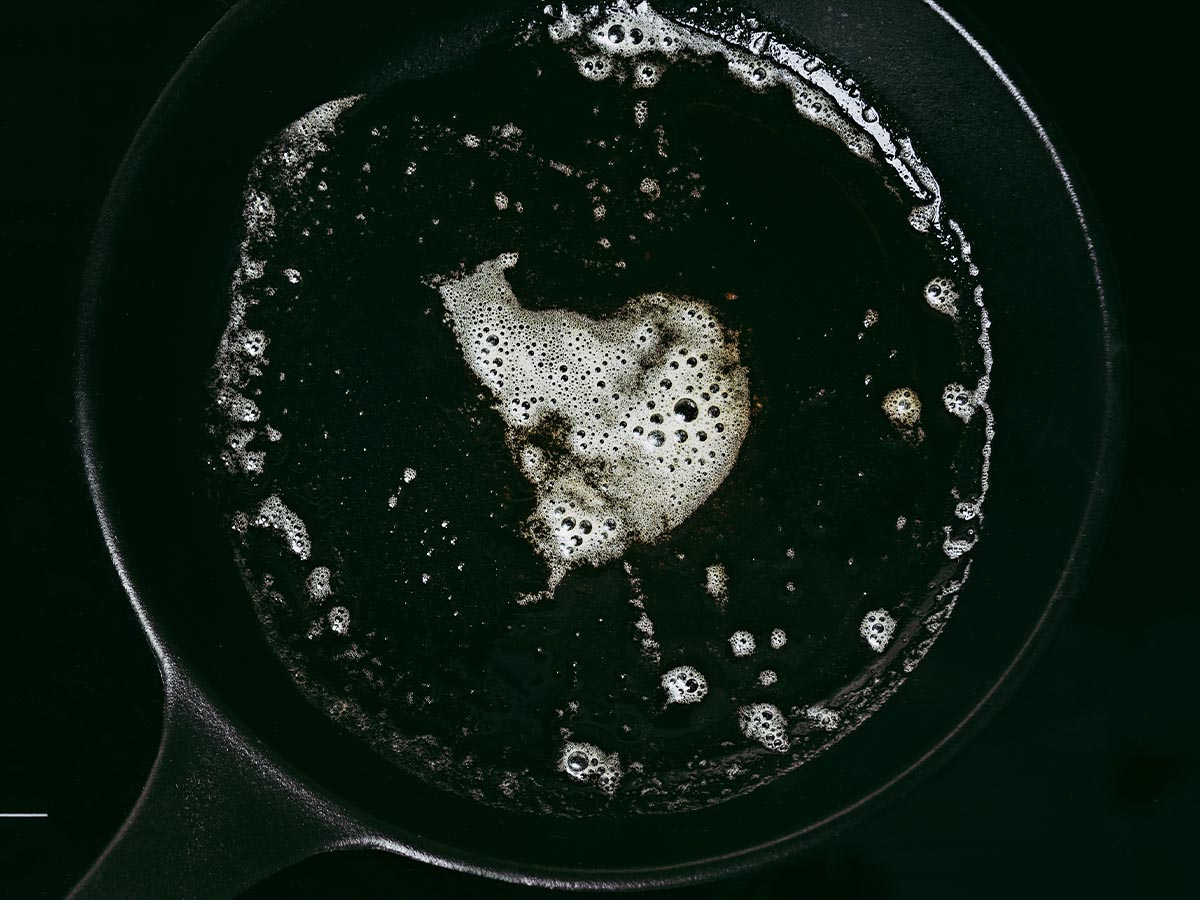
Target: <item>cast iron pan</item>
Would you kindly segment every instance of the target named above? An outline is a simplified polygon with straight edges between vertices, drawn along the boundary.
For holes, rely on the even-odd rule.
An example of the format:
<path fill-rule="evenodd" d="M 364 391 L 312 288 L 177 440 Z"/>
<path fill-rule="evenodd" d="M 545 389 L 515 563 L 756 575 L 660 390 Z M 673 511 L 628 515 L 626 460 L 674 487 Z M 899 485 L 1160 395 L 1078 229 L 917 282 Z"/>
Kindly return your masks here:
<path fill-rule="evenodd" d="M 229 248 L 249 161 L 279 128 L 327 99 L 377 89 L 423 69 L 466 56 L 511 20 L 516 3 L 388 4 L 260 1 L 240 3 L 207 35 L 159 99 L 124 161 L 100 219 L 83 290 L 77 387 L 80 441 L 98 517 L 120 576 L 160 665 L 165 687 L 164 737 L 148 785 L 126 823 L 73 897 L 227 897 L 295 860 L 336 848 L 371 847 L 486 876 L 545 886 L 604 889 L 667 886 L 733 874 L 797 852 L 838 828 L 944 756 L 1006 695 L 1078 581 L 1102 522 L 1121 435 L 1120 342 L 1102 260 L 1063 162 L 1029 106 L 989 56 L 938 6 L 913 0 L 848 0 L 837 5 L 765 0 L 757 8 L 783 29 L 802 36 L 858 76 L 921 142 L 969 235 L 985 255 L 993 342 L 1002 361 L 990 397 L 1004 432 L 995 447 L 987 536 L 977 553 L 968 594 L 945 637 L 900 692 L 869 722 L 819 759 L 754 792 L 702 810 L 662 816 L 558 818 L 502 811 L 439 790 L 394 768 L 303 700 L 267 647 L 198 472 L 197 425 L 227 289 Z"/>

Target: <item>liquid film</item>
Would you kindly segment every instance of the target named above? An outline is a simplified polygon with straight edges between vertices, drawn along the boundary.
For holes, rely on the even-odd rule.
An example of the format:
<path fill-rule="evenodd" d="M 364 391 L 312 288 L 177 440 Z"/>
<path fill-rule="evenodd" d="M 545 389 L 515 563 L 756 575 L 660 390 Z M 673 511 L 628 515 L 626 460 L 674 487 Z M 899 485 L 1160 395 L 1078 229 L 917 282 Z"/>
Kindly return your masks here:
<path fill-rule="evenodd" d="M 950 624 L 983 532 L 995 420 L 988 399 L 993 357 L 981 270 L 913 136 L 799 35 L 783 35 L 752 14 L 713 5 L 667 16 L 647 3 L 533 8 L 473 59 L 373 93 L 334 98 L 280 129 L 249 164 L 227 307 L 210 381 L 210 493 L 225 515 L 234 555 L 266 637 L 302 694 L 397 767 L 478 802 L 559 817 L 703 808 L 757 788 L 829 752 L 898 690 Z"/>

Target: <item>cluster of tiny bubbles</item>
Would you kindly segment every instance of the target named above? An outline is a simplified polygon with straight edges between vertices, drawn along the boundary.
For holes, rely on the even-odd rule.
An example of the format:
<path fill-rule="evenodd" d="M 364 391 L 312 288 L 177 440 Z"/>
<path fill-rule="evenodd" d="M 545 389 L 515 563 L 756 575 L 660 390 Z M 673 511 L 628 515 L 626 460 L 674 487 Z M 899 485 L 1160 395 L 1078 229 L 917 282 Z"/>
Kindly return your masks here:
<path fill-rule="evenodd" d="M 329 151 L 326 141 L 334 131 L 338 118 L 364 95 L 355 95 L 327 102 L 319 106 L 287 127 L 281 136 L 279 158 L 294 180 L 301 180 L 312 168 L 314 159 L 318 154 Z"/>
<path fill-rule="evenodd" d="M 829 731 L 836 731 L 841 725 L 841 716 L 837 711 L 821 706 L 811 706 L 804 710 L 805 718 L 820 728 Z"/>
<path fill-rule="evenodd" d="M 877 609 L 869 612 L 865 615 L 860 625 L 859 634 L 871 649 L 877 653 L 881 653 L 889 643 L 896 629 L 896 621 L 885 609 Z"/>
<path fill-rule="evenodd" d="M 977 518 L 981 513 L 979 501 L 961 501 L 955 505 L 955 514 L 957 518 L 964 520 L 971 520 Z"/>
<path fill-rule="evenodd" d="M 566 309 L 528 309 L 515 295 L 504 273 L 519 262 L 515 252 L 479 263 L 471 273 L 437 280 L 447 316 L 467 365 L 487 389 L 504 424 L 516 465 L 537 491 L 536 509 L 526 523 L 525 536 L 550 566 L 549 594 L 572 568 L 585 563 L 597 566 L 620 557 L 633 543 L 652 543 L 693 513 L 723 481 L 733 466 L 749 424 L 750 394 L 746 369 L 740 365 L 736 334 L 726 330 L 706 302 L 660 293 L 637 296 L 606 318 L 596 319 Z"/>
<path fill-rule="evenodd" d="M 881 406 L 888 418 L 897 426 L 903 428 L 911 428 L 919 422 L 921 411 L 921 402 L 916 392 L 911 387 L 901 387 L 891 391 L 884 397 Z"/>
<path fill-rule="evenodd" d="M 319 602 L 329 598 L 332 594 L 332 577 L 330 569 L 325 566 L 315 566 L 306 578 L 306 589 L 309 596 L 314 602 Z"/>
<path fill-rule="evenodd" d="M 786 632 L 781 628 L 774 628 L 770 634 L 770 645 L 772 649 L 779 650 L 783 648 L 787 643 L 788 639 Z"/>
<path fill-rule="evenodd" d="M 595 785 L 603 792 L 610 796 L 614 795 L 622 779 L 622 770 L 618 753 L 607 754 L 593 744 L 581 742 L 567 741 L 564 745 L 559 756 L 558 769 L 574 780 Z"/>
<path fill-rule="evenodd" d="M 767 669 L 760 672 L 758 678 L 758 682 L 761 686 L 768 687 L 777 683 L 778 679 L 777 673 L 773 670 Z"/>
<path fill-rule="evenodd" d="M 959 537 L 951 535 L 952 530 L 950 526 L 943 526 L 945 537 L 943 544 L 943 553 L 950 559 L 958 559 L 972 549 L 976 542 L 976 537 L 972 531 L 968 537 Z"/>
<path fill-rule="evenodd" d="M 272 494 L 262 501 L 252 522 L 256 526 L 276 532 L 283 538 L 288 549 L 302 560 L 306 560 L 311 556 L 312 545 L 307 528 L 302 518 L 291 510 L 277 494 Z"/>
<path fill-rule="evenodd" d="M 953 318 L 958 314 L 957 303 L 959 295 L 952 281 L 944 276 L 937 276 L 930 280 L 924 288 L 924 296 L 927 304 L 933 309 Z"/>
<path fill-rule="evenodd" d="M 661 188 L 657 180 L 646 176 L 639 184 L 639 191 L 654 200 L 658 199 L 661 195 Z"/>
<path fill-rule="evenodd" d="M 975 393 L 959 383 L 950 383 L 944 388 L 942 397 L 944 405 L 947 411 L 968 424 L 977 409 Z"/>
<path fill-rule="evenodd" d="M 728 640 L 734 656 L 739 658 L 746 657 L 754 653 L 756 649 L 756 641 L 754 637 L 750 632 L 743 630 L 738 630 L 733 633 Z"/>
<path fill-rule="evenodd" d="M 754 703 L 740 706 L 737 711 L 738 723 L 745 737 L 760 743 L 769 750 L 779 753 L 787 753 L 791 746 L 788 734 L 788 722 L 778 707 L 769 703 Z"/>
<path fill-rule="evenodd" d="M 729 596 L 728 583 L 728 576 L 723 565 L 718 563 L 706 567 L 705 574 L 706 578 L 705 585 L 706 593 L 716 601 L 719 608 L 724 609 L 727 605 Z"/>
<path fill-rule="evenodd" d="M 568 45 L 580 74 L 591 80 L 617 79 L 636 88 L 650 88 L 657 84 L 670 64 L 682 57 L 721 57 L 729 73 L 754 92 L 782 85 L 790 92 L 795 110 L 808 120 L 837 134 L 854 154 L 871 159 L 875 152 L 871 137 L 864 129 L 877 128 L 878 114 L 836 80 L 825 76 L 823 63 L 806 53 L 801 59 L 795 51 L 765 36 L 740 48 L 737 34 L 707 34 L 705 30 L 675 21 L 657 12 L 646 1 L 632 5 L 624 0 L 616 0 L 601 6 L 594 6 L 578 13 L 546 7 L 547 15 L 554 17 L 547 31 L 554 42 Z M 894 157 L 899 155 L 891 143 L 884 149 Z"/>
<path fill-rule="evenodd" d="M 243 238 L 239 247 L 239 262 L 230 284 L 231 300 L 229 316 L 215 355 L 211 385 L 216 411 L 223 413 L 227 423 L 220 429 L 224 445 L 218 454 L 228 472 L 258 478 L 267 470 L 267 451 L 250 446 L 261 433 L 271 443 L 279 443 L 283 433 L 264 421 L 259 405 L 245 394 L 262 392 L 252 388 L 254 380 L 261 379 L 269 362 L 266 353 L 271 340 L 265 331 L 246 326 L 247 310 L 261 299 L 249 290 L 266 272 L 266 262 L 258 257 L 260 246 L 274 237 L 278 211 L 268 191 L 268 183 L 288 191 L 288 186 L 301 182 L 314 167 L 316 156 L 328 150 L 327 140 L 334 132 L 338 118 L 362 97 L 358 95 L 326 102 L 295 121 L 280 133 L 256 159 L 243 200 Z M 275 492 L 259 503 L 252 516 L 239 510 L 233 517 L 233 530 L 244 537 L 251 525 L 279 534 L 288 550 L 301 560 L 309 560 L 313 545 L 304 520 Z M 307 592 L 314 601 L 326 600 L 331 593 L 330 570 L 317 566 L 306 579 Z M 286 268 L 281 271 L 287 282 L 294 285 L 302 280 L 298 269 Z M 279 170 L 270 180 L 264 173 L 270 165 Z M 267 287 L 260 295 L 270 297 L 275 289 Z"/>
<path fill-rule="evenodd" d="M 667 704 L 691 704 L 700 702 L 708 694 L 708 686 L 707 681 L 701 672 L 692 666 L 682 665 L 671 669 L 662 675 L 661 682 L 665 694 Z"/>
<path fill-rule="evenodd" d="M 338 635 L 345 635 L 349 632 L 350 626 L 350 612 L 346 607 L 338 605 L 331 608 L 328 613 L 327 617 L 331 630 Z"/>

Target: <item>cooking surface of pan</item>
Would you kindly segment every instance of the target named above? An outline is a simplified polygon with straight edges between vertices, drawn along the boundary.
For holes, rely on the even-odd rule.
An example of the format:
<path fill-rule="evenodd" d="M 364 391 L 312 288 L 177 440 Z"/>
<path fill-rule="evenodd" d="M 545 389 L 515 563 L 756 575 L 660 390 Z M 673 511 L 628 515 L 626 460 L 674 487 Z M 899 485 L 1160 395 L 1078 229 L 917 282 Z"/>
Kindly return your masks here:
<path fill-rule="evenodd" d="M 991 362 L 980 281 L 932 175 L 845 73 L 833 79 L 844 95 L 819 90 L 832 65 L 771 35 L 753 18 L 685 27 L 646 7 L 616 7 L 578 19 L 557 15 L 517 22 L 467 64 L 370 95 L 331 100 L 287 127 L 255 160 L 245 196 L 244 232 L 213 384 L 213 470 L 257 613 L 300 690 L 390 759 L 462 795 L 552 815 L 697 808 L 743 793 L 815 757 L 867 718 L 918 664 L 950 617 L 982 524 L 993 419 L 987 400 Z M 732 43 L 753 24 L 756 56 Z"/>
<path fill-rule="evenodd" d="M 878 114 L 911 135 L 975 252 L 1001 366 L 987 398 L 999 423 L 983 537 L 945 636 L 886 705 L 829 751 L 775 780 L 780 758 L 739 728 L 737 707 L 768 702 L 794 723 L 859 679 L 877 677 L 921 639 L 904 616 L 882 655 L 859 630 L 869 613 L 917 608 L 962 574 L 940 531 L 958 482 L 980 449 L 941 402 L 948 383 L 978 384 L 981 348 L 924 297 L 931 278 L 974 279 L 961 251 L 914 230 L 874 169 L 825 132 L 704 65 L 661 83 L 662 120 L 638 129 L 634 96 L 614 81 L 587 81 L 554 46 L 511 56 L 513 23 L 533 15 L 522 5 L 328 12 L 308 3 L 239 6 L 205 41 L 166 92 L 125 162 L 101 224 L 85 293 L 79 409 L 89 471 L 106 537 L 163 666 L 170 702 L 228 726 L 274 783 L 322 803 L 328 827 L 307 851 L 347 842 L 380 846 L 503 877 L 598 885 L 668 883 L 761 862 L 815 839 L 961 734 L 1026 656 L 1082 562 L 1106 491 L 1116 421 L 1112 328 L 1097 259 L 1069 180 L 1025 103 L 936 6 L 861 3 L 834 18 L 806 5 L 760 3 L 762 20 L 856 78 Z M 496 409 L 497 393 L 474 377 L 441 288 L 506 252 L 523 254 L 505 282 L 528 310 L 571 309 L 596 321 L 619 316 L 629 298 L 657 291 L 692 298 L 735 338 L 747 373 L 749 425 L 730 470 L 668 539 L 632 543 L 620 561 L 576 567 L 534 605 L 515 602 L 547 587 L 546 560 L 526 530 L 538 494 Z M 329 212 L 278 217 L 271 270 L 255 288 L 275 288 L 265 375 L 283 383 L 253 399 L 264 432 L 240 451 L 260 452 L 293 494 L 263 490 L 212 408 L 214 354 L 229 324 L 230 275 L 240 270 L 248 170 L 282 130 L 332 99 L 364 97 L 337 115 L 310 185 L 298 193 Z M 318 709 L 297 690 L 296 675 L 339 696 L 401 735 L 437 731 L 459 773 L 414 777 L 415 757 L 390 762 L 376 726 L 346 729 L 346 707 Z M 563 172 L 533 164 L 572 154 L 613 174 L 612 224 L 628 216 L 617 247 L 575 251 L 602 224 L 585 179 L 546 190 Z M 630 802 L 564 770 L 572 741 L 619 755 Z M 710 696 L 664 710 L 663 673 L 685 662 L 706 674 Z M 468 151 L 481 150 L 479 207 L 435 234 L 438 204 L 455 213 Z M 271 529 L 271 495 L 307 524 L 306 559 Z M 527 73 L 504 71 L 538 55 L 562 68 L 545 89 L 503 92 Z M 390 684 L 349 683 L 343 656 L 352 650 L 384 659 Z M 892 388 L 910 388 L 924 400 L 919 423 L 889 420 L 881 401 Z M 647 749 L 662 771 L 660 797 L 626 767 Z M 488 146 L 510 122 L 528 134 L 525 156 Z M 197 734 L 170 722 L 165 747 L 183 756 Z M 755 656 L 738 658 L 728 640 L 738 630 L 757 636 Z M 527 802 L 504 791 L 506 773 L 529 771 Z M 706 589 L 718 564 L 731 590 L 725 610 Z M 237 511 L 247 518 L 239 567 L 228 542 Z M 301 249 L 301 227 L 334 229 L 318 250 Z M 635 171 L 659 160 L 655 123 L 671 140 L 662 173 Z M 552 111 L 533 102 L 572 96 L 578 87 L 590 102 Z M 329 649 L 294 651 L 317 621 Z M 405 186 L 412 161 L 433 170 L 422 191 Z M 694 801 L 679 790 L 703 758 L 706 772 Z M 827 735 L 816 714 L 795 745 Z M 719 237 L 707 228 L 718 205 L 731 226 Z M 607 130 L 631 151 L 589 145 Z"/>

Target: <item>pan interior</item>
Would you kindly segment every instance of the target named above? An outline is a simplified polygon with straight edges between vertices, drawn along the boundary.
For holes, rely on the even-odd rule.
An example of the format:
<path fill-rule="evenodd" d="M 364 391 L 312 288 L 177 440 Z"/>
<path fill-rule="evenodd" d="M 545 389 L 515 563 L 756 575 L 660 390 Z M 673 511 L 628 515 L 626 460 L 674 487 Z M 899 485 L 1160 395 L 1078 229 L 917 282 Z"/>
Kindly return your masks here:
<path fill-rule="evenodd" d="M 986 401 L 992 359 L 978 271 L 930 173 L 890 117 L 814 49 L 742 15 L 664 19 L 648 6 L 615 6 L 514 22 L 510 34 L 454 70 L 322 104 L 267 143 L 249 173 L 229 296 L 230 313 L 211 375 L 209 489 L 223 511 L 246 588 L 272 647 L 304 696 L 395 764 L 452 792 L 504 807 L 572 817 L 609 810 L 661 812 L 701 808 L 756 788 L 822 754 L 879 708 L 921 660 L 950 618 L 980 533 L 993 419 Z M 516 367 L 528 354 L 567 379 L 560 392 L 506 393 L 484 351 Z M 710 452 L 728 455 L 719 476 L 691 477 L 699 502 L 673 520 L 655 493 L 689 468 L 718 467 Z M 585 470 L 591 493 L 540 513 L 551 488 Z M 573 558 L 611 520 L 620 553 Z M 621 349 L 649 322 L 660 325 L 661 350 Z M 705 353 L 674 317 L 692 315 L 716 336 Z M 464 285 L 475 291 L 472 318 L 452 301 Z M 616 420 L 588 419 L 589 404 L 617 410 Z M 626 528 L 639 510 L 652 525 Z"/>

